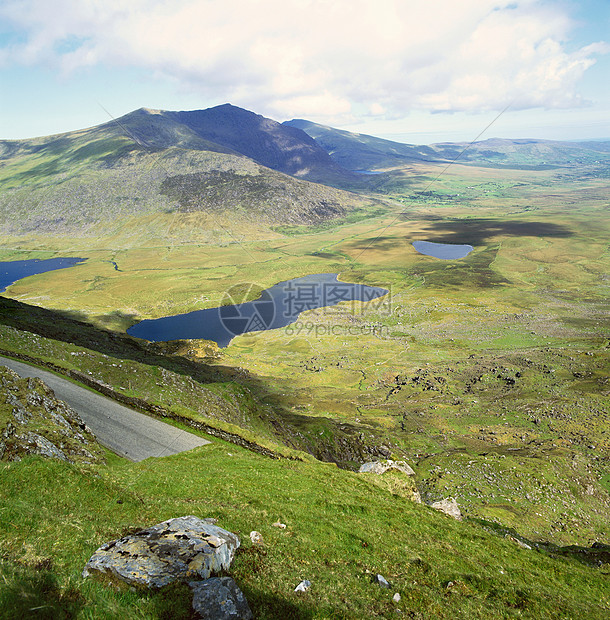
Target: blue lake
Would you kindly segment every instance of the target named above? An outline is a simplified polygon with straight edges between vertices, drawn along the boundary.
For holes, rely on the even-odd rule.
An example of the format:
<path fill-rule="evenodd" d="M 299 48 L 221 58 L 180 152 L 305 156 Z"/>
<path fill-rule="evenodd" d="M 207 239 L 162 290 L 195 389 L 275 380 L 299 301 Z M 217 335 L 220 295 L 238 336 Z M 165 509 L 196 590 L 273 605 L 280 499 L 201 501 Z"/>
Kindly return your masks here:
<path fill-rule="evenodd" d="M 0 262 L 0 293 L 5 291 L 8 286 L 25 277 L 60 269 L 71 267 L 86 260 L 85 258 L 69 257 L 64 258 L 38 259 L 33 259 L 14 261 Z"/>
<path fill-rule="evenodd" d="M 314 274 L 283 282 L 263 291 L 255 301 L 231 304 L 232 298 L 230 289 L 225 297 L 226 305 L 157 319 L 144 320 L 128 329 L 127 333 L 132 336 L 155 342 L 185 339 L 205 339 L 213 341 L 225 348 L 236 335 L 252 332 L 284 327 L 295 322 L 302 312 L 318 308 L 332 306 L 344 301 L 371 301 L 388 293 L 387 289 L 358 284 L 340 282 L 336 274 Z M 236 292 L 236 296 L 242 297 L 245 289 L 242 285 Z"/>
<path fill-rule="evenodd" d="M 414 241 L 412 244 L 416 251 L 422 254 L 445 260 L 451 260 L 460 259 L 465 257 L 474 250 L 473 246 L 465 244 L 447 244 L 424 241 Z"/>

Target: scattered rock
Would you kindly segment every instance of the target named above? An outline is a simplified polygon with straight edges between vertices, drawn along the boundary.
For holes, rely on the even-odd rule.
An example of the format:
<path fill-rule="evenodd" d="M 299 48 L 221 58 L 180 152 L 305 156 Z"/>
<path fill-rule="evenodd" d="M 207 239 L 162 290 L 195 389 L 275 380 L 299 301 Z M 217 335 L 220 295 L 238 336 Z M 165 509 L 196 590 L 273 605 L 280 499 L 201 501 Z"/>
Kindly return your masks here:
<path fill-rule="evenodd" d="M 394 594 L 393 599 L 394 602 L 399 603 L 401 600 L 401 596 L 398 592 Z"/>
<path fill-rule="evenodd" d="M 308 580 L 302 580 L 297 586 L 294 591 L 297 592 L 304 592 L 308 590 L 311 586 L 311 582 Z"/>
<path fill-rule="evenodd" d="M 456 500 L 453 498 L 447 498 L 440 501 L 432 502 L 434 503 L 429 504 L 431 507 L 448 515 L 456 519 L 461 521 L 462 517 L 461 512 Z"/>
<path fill-rule="evenodd" d="M 388 581 L 380 574 L 376 574 L 373 578 L 373 583 L 377 584 L 381 587 L 388 589 L 390 588 L 390 585 Z"/>
<path fill-rule="evenodd" d="M 83 572 L 83 577 L 96 574 L 117 578 L 130 584 L 158 588 L 177 581 L 187 581 L 199 578 L 205 579 L 222 570 L 228 570 L 240 542 L 236 535 L 193 516 L 184 516 L 166 521 L 126 537 L 102 545 L 87 562 Z"/>
<path fill-rule="evenodd" d="M 387 458 L 391 456 L 391 451 L 387 446 L 383 445 L 378 447 L 378 451 L 380 455 L 385 457 Z"/>
<path fill-rule="evenodd" d="M 219 577 L 196 582 L 188 582 L 194 594 L 192 605 L 195 612 L 205 620 L 251 620 L 253 616 L 245 597 L 231 577 Z"/>
<path fill-rule="evenodd" d="M 271 525 L 274 527 L 276 527 L 282 529 L 286 529 L 286 524 L 282 523 L 279 520 Z"/>
<path fill-rule="evenodd" d="M 507 534 L 506 538 L 512 542 L 513 542 L 522 548 L 529 550 L 533 549 L 532 548 L 531 546 L 521 540 L 517 538 Z"/>
<path fill-rule="evenodd" d="M 42 456 L 66 461 L 68 460 L 65 454 L 53 443 L 38 433 L 26 432 L 21 438 L 23 442 L 23 447 L 26 447 L 29 454 L 38 454 Z"/>
<path fill-rule="evenodd" d="M 395 469 L 404 473 L 409 476 L 415 475 L 414 471 L 405 461 L 382 460 L 380 461 L 368 462 L 361 465 L 358 473 L 372 473 L 380 475 L 391 469 Z"/>
<path fill-rule="evenodd" d="M 253 531 L 251 532 L 250 533 L 250 538 L 253 544 L 261 546 L 265 545 L 264 544 L 263 538 L 259 531 Z"/>

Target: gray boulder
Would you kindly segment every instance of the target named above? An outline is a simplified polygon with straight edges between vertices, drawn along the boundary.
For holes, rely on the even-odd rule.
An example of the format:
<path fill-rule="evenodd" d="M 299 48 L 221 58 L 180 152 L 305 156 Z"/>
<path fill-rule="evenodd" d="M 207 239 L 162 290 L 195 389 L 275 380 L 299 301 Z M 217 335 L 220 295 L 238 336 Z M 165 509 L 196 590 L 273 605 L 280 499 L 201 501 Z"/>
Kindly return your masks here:
<path fill-rule="evenodd" d="M 397 470 L 409 476 L 415 475 L 414 471 L 405 461 L 395 461 L 387 459 L 389 460 L 382 460 L 373 462 L 369 462 L 362 464 L 359 470 L 359 473 L 372 473 L 380 475 L 391 469 Z"/>
<path fill-rule="evenodd" d="M 130 584 L 151 587 L 162 587 L 172 582 L 205 579 L 222 570 L 228 570 L 240 543 L 239 538 L 234 534 L 194 516 L 184 516 L 166 521 L 126 537 L 102 545 L 87 562 L 83 572 L 84 577 L 94 574 L 117 578 Z"/>
<path fill-rule="evenodd" d="M 65 454 L 50 441 L 38 433 L 28 432 L 22 437 L 24 445 L 28 446 L 30 454 L 39 454 L 45 457 L 67 461 L 68 460 Z"/>
<path fill-rule="evenodd" d="M 251 620 L 253 616 L 245 597 L 231 577 L 220 577 L 198 582 L 188 582 L 193 592 L 192 608 L 205 620 Z"/>
<path fill-rule="evenodd" d="M 434 502 L 430 504 L 431 507 L 448 515 L 458 520 L 462 520 L 461 512 L 456 500 L 453 498 L 447 498 L 442 500 Z"/>
<path fill-rule="evenodd" d="M 294 592 L 306 592 L 311 586 L 311 582 L 308 580 L 303 580 L 298 584 L 294 590 Z"/>
<path fill-rule="evenodd" d="M 388 581 L 380 574 L 377 574 L 373 576 L 373 583 L 375 583 L 381 587 L 384 588 L 388 589 L 391 587 Z"/>

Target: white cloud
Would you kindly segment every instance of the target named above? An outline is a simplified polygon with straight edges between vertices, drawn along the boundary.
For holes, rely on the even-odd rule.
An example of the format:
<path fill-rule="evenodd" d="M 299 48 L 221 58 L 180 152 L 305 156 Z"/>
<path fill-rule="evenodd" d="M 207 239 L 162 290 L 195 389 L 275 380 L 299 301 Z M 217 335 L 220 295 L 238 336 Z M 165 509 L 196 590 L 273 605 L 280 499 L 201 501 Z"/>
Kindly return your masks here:
<path fill-rule="evenodd" d="M 598 55 L 609 50 L 602 42 L 573 50 L 567 38 L 573 23 L 560 4 L 531 0 L 331 0 L 132 0 L 127 4 L 122 0 L 6 0 L 0 8 L 0 17 L 26 35 L 25 40 L 1 51 L 2 63 L 47 64 L 67 74 L 98 65 L 140 67 L 156 75 L 168 76 L 184 88 L 218 100 L 228 101 L 280 118 L 298 116 L 325 121 L 350 118 L 357 106 L 371 115 L 393 118 L 411 110 L 454 111 L 499 110 L 512 102 L 516 108 L 570 108 L 581 104 L 576 85 Z"/>

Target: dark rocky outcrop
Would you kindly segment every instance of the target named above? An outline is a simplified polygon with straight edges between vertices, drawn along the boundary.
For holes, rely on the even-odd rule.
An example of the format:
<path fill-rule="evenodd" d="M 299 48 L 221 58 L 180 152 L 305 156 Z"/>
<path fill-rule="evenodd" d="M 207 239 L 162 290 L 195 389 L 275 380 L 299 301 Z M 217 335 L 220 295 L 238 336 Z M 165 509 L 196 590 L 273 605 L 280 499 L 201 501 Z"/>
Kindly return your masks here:
<path fill-rule="evenodd" d="M 35 378 L 23 379 L 6 367 L 0 366 L 0 460 L 17 461 L 28 455 L 38 455 L 70 462 L 93 463 L 103 461 L 103 453 L 94 436 L 76 412 L 64 402 L 56 399 L 52 390 L 40 380 Z"/>

